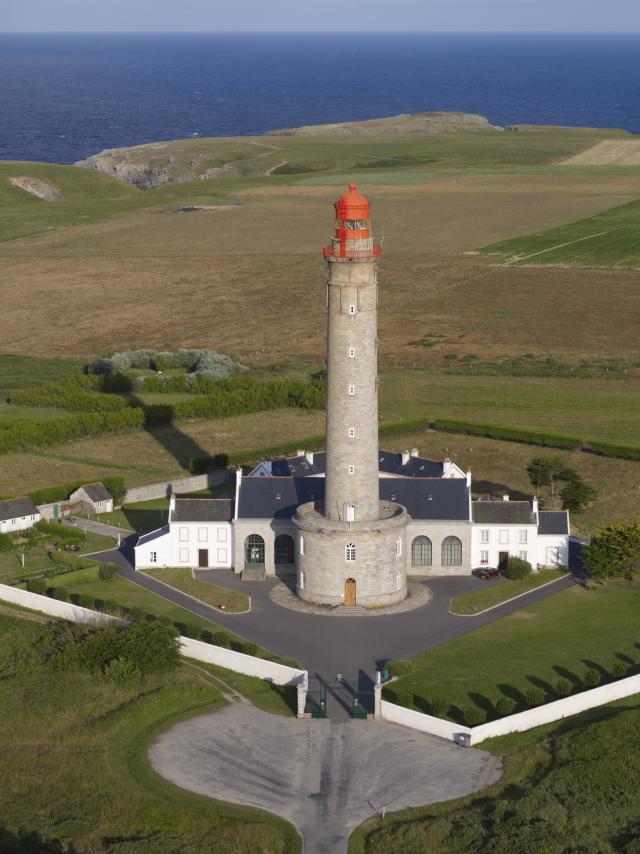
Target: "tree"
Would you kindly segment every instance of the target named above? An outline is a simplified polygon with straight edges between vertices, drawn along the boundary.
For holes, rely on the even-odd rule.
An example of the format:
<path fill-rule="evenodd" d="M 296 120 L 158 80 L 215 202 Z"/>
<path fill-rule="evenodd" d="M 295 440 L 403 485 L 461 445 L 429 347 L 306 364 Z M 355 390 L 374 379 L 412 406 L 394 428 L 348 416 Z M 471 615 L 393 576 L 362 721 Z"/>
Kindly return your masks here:
<path fill-rule="evenodd" d="M 602 529 L 592 536 L 589 542 L 584 546 L 583 557 L 583 564 L 587 572 L 604 582 L 608 577 L 624 577 L 630 579 L 636 578 L 640 573 L 640 521 L 630 525 L 620 524 Z"/>
<path fill-rule="evenodd" d="M 568 482 L 561 491 L 562 505 L 564 510 L 574 511 L 578 512 L 594 501 L 598 494 L 598 490 L 583 481 L 580 478 L 575 480 Z"/>
<path fill-rule="evenodd" d="M 580 475 L 574 470 L 567 466 L 561 458 L 556 456 L 541 456 L 533 458 L 527 467 L 527 472 L 530 482 L 538 491 L 544 488 L 549 490 L 551 506 L 555 508 L 555 495 L 557 482 L 562 481 L 570 483 L 580 479 Z"/>

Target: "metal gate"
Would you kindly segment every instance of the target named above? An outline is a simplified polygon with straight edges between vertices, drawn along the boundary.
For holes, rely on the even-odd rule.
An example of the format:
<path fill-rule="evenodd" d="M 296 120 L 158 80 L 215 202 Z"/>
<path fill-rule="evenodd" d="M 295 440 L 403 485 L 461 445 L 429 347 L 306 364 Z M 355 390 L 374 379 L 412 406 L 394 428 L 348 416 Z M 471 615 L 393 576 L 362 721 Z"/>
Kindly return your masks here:
<path fill-rule="evenodd" d="M 310 713 L 312 718 L 326 718 L 326 684 L 320 680 L 318 690 L 309 689 L 307 693 L 305 712 Z"/>

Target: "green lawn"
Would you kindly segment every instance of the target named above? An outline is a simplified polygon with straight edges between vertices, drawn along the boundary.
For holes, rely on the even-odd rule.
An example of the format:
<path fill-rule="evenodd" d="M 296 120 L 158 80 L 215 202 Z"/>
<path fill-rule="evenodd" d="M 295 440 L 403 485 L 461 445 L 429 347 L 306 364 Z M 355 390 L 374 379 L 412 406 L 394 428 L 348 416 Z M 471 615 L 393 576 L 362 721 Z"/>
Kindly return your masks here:
<path fill-rule="evenodd" d="M 82 362 L 74 359 L 52 358 L 6 354 L 0 354 L 0 399 L 3 400 L 15 390 L 28 388 L 56 380 L 76 372 L 82 368 Z"/>
<path fill-rule="evenodd" d="M 388 418 L 421 417 L 433 419 L 440 417 L 521 427 L 574 436 L 584 439 L 599 439 L 625 444 L 637 444 L 640 421 L 640 379 L 634 378 L 623 380 L 585 379 L 560 379 L 533 377 L 508 378 L 497 376 L 461 376 L 457 374 L 416 369 L 383 370 L 380 391 L 380 413 Z"/>
<path fill-rule="evenodd" d="M 476 614 L 552 581 L 558 580 L 564 576 L 564 572 L 554 569 L 545 569 L 535 573 L 531 573 L 529 577 L 523 580 L 515 581 L 504 579 L 499 584 L 488 587 L 480 587 L 478 590 L 461 595 L 451 600 L 451 612 L 458 615 L 471 615 Z M 479 581 L 479 585 L 485 582 Z"/>
<path fill-rule="evenodd" d="M 297 688 L 293 686 L 278 686 L 273 683 L 227 670 L 208 663 L 186 659 L 185 662 L 197 672 L 206 671 L 214 680 L 215 684 L 226 694 L 229 687 L 241 694 L 258 708 L 270 714 L 276 714 L 288 717 L 297 715 Z"/>
<path fill-rule="evenodd" d="M 224 604 L 225 610 L 231 613 L 242 613 L 248 611 L 250 607 L 250 599 L 243 594 L 220 587 L 193 577 L 192 569 L 184 567 L 175 567 L 154 570 L 146 569 L 145 573 L 207 604 L 217 608 Z"/>
<path fill-rule="evenodd" d="M 638 850 L 638 816 L 640 812 L 640 752 L 636 747 L 640 734 L 640 718 L 636 696 L 589 712 L 547 727 L 486 742 L 482 747 L 504 757 L 505 775 L 494 787 L 458 801 L 387 815 L 382 819 L 372 819 L 357 829 L 350 839 L 349 854 L 446 854 L 486 854 L 564 854 L 582 852 L 593 854 L 635 854 Z"/>
<path fill-rule="evenodd" d="M 267 852 L 271 854 L 293 854 L 300 851 L 299 835 L 287 822 L 265 812 L 223 803 L 189 793 L 161 779 L 151 768 L 147 754 L 148 746 L 159 733 L 185 717 L 222 708 L 225 704 L 215 680 L 182 664 L 174 673 L 153 677 L 136 687 L 121 687 L 86 673 L 57 670 L 41 661 L 36 651 L 40 625 L 0 615 L 0 632 L 4 641 L 0 650 L 0 704 L 4 737 L 0 765 L 1 850 L 26 851 L 27 847 L 9 847 L 21 829 L 42 835 L 38 844 L 33 839 L 29 851 L 63 851 L 51 842 L 72 843 L 77 854 L 101 851 L 117 854 L 174 854 L 180 850 L 192 854 Z M 245 680 L 237 689 L 260 693 L 261 686 L 247 685 L 259 680 Z"/>
<path fill-rule="evenodd" d="M 49 551 L 52 547 L 51 543 L 44 538 L 39 540 L 34 548 L 24 550 L 24 567 L 22 566 L 21 557 L 23 550 L 20 543 L 16 543 L 10 552 L 0 552 L 0 582 L 4 583 L 15 576 L 37 576 L 46 570 L 52 569 L 54 565 L 49 557 Z M 87 533 L 85 542 L 81 544 L 80 552 L 69 554 L 80 555 L 112 548 L 115 542 L 112 538 L 91 533 Z"/>
<path fill-rule="evenodd" d="M 590 267 L 640 268 L 640 200 L 614 208 L 597 215 L 546 231 L 536 233 L 489 245 L 482 248 L 482 253 L 499 254 L 504 257 L 504 262 L 513 265 L 539 264 L 548 265 L 570 265 Z"/>
<path fill-rule="evenodd" d="M 525 692 L 533 686 L 542 688 L 550 699 L 556 699 L 555 687 L 559 679 L 566 679 L 578 688 L 587 669 L 594 668 L 607 677 L 615 663 L 620 661 L 637 668 L 640 658 L 640 585 L 615 580 L 592 592 L 575 586 L 441 646 L 421 654 L 414 659 L 415 672 L 392 684 L 388 691 L 405 693 L 414 708 L 429 712 L 432 697 L 443 697 L 449 705 L 447 717 L 460 721 L 462 708 L 476 706 L 491 717 L 495 717 L 495 704 L 502 697 L 512 698 L 519 708 L 525 708 Z"/>
<path fill-rule="evenodd" d="M 161 527 L 167 523 L 169 503 L 169 498 L 161 498 L 148 501 L 128 504 L 110 513 L 105 513 L 91 517 L 99 521 L 141 533 L 147 533 Z"/>
<path fill-rule="evenodd" d="M 0 403 L 0 422 L 24 420 L 39 422 L 51 421 L 69 417 L 69 412 L 65 410 L 41 407 L 30 407 L 4 403 Z"/>

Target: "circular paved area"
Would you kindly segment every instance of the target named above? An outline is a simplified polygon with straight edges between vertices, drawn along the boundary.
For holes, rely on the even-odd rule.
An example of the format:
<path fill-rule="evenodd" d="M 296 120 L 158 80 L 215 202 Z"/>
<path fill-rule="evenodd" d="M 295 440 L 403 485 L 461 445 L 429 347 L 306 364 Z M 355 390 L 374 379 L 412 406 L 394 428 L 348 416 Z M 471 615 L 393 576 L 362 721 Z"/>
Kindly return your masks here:
<path fill-rule="evenodd" d="M 284 582 L 277 583 L 272 588 L 269 595 L 272 602 L 283 607 L 302 613 L 333 617 L 371 617 L 402 613 L 420 608 L 430 602 L 433 597 L 431 590 L 424 581 L 408 581 L 408 596 L 401 602 L 390 606 L 356 609 L 315 605 L 299 598 L 293 591 L 294 581 L 288 583 Z"/>
<path fill-rule="evenodd" d="M 361 721 L 299 720 L 267 714 L 244 702 L 236 702 L 219 712 L 199 716 L 175 725 L 155 740 L 150 750 L 151 763 L 157 772 L 180 787 L 217 799 L 257 807 L 276 813 L 294 824 L 303 835 L 305 854 L 341 854 L 346 851 L 348 836 L 362 821 L 383 810 L 390 812 L 458 798 L 492 785 L 503 773 L 500 760 L 481 750 L 461 748 L 446 741 L 382 721 Z"/>

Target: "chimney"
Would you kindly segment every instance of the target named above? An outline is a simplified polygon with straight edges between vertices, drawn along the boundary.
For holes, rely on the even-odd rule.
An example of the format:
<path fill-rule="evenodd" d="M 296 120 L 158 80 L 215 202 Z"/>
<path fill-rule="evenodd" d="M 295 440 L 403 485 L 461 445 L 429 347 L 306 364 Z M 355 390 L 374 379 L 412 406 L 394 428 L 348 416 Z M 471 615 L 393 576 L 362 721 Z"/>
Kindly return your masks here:
<path fill-rule="evenodd" d="M 301 457 L 305 456 L 305 450 L 303 449 L 297 449 L 296 451 L 296 455 L 297 457 Z"/>
<path fill-rule="evenodd" d="M 238 519 L 239 500 L 239 496 L 241 483 L 243 475 L 242 467 L 238 466 L 236 469 L 235 497 L 234 508 L 234 520 Z"/>
<path fill-rule="evenodd" d="M 468 488 L 470 489 L 471 487 L 472 479 L 472 475 L 470 470 L 469 469 L 466 473 L 466 483 Z"/>
<path fill-rule="evenodd" d="M 443 478 L 447 478 L 451 477 L 452 471 L 452 463 L 449 458 L 445 458 L 443 462 L 443 475 L 442 473 Z"/>
<path fill-rule="evenodd" d="M 539 523 L 539 508 L 537 496 L 534 496 L 532 500 L 532 511 L 535 517 L 536 525 L 540 524 Z"/>
<path fill-rule="evenodd" d="M 314 456 L 314 452 L 310 451 L 306 451 L 304 454 L 308 463 L 313 466 Z"/>
<path fill-rule="evenodd" d="M 407 465 L 411 456 L 410 452 L 408 450 L 404 450 L 406 451 L 403 451 L 401 456 L 402 462 L 402 466 Z"/>
<path fill-rule="evenodd" d="M 169 518 L 170 520 L 172 515 L 175 510 L 175 505 L 176 501 L 175 494 L 172 493 L 170 496 L 169 513 Z"/>
<path fill-rule="evenodd" d="M 509 502 L 510 498 L 510 495 L 508 494 L 504 494 L 502 497 L 504 502 Z"/>
<path fill-rule="evenodd" d="M 411 455 L 411 457 L 416 458 L 419 456 L 419 452 L 417 448 L 413 448 L 410 453 Z"/>

